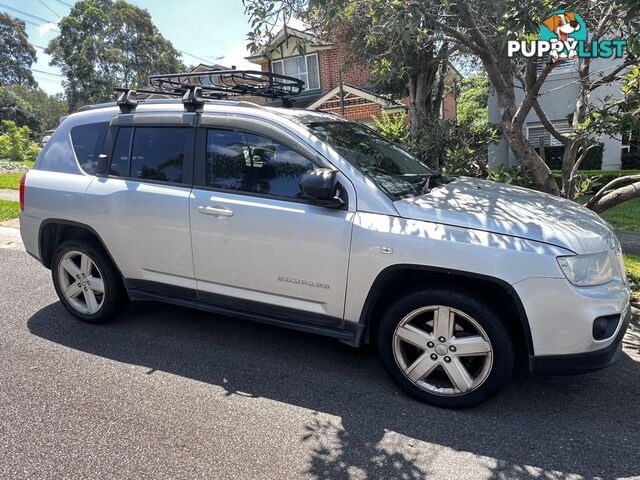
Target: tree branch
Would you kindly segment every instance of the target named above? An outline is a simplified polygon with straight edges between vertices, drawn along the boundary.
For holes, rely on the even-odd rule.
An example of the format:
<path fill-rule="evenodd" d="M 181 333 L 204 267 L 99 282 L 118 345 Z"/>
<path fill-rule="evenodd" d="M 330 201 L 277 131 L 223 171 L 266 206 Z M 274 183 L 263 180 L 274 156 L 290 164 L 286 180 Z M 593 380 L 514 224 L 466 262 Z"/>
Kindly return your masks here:
<path fill-rule="evenodd" d="M 614 69 L 613 71 L 596 81 L 592 83 L 589 89 L 591 91 L 595 90 L 601 86 L 612 82 L 616 80 L 617 75 L 622 71 L 631 65 L 638 62 L 638 60 L 632 59 L 627 59 L 627 60 Z"/>
<path fill-rule="evenodd" d="M 636 198 L 640 198 L 640 181 L 638 181 L 629 185 L 619 188 L 608 193 L 594 202 L 590 201 L 586 206 L 596 213 L 601 213 L 626 201 Z M 636 176 L 636 177 L 640 180 L 640 176 Z"/>
<path fill-rule="evenodd" d="M 571 141 L 568 137 L 560 133 L 557 129 L 549 119 L 545 111 L 544 111 L 539 103 L 538 98 L 536 98 L 533 104 L 533 108 L 541 122 L 547 131 L 555 138 L 566 146 Z"/>
<path fill-rule="evenodd" d="M 579 157 L 576 161 L 571 171 L 570 178 L 571 183 L 573 179 L 573 178 L 578 170 L 580 168 L 579 167 L 586 157 L 588 152 L 592 149 L 599 145 L 595 143 L 590 145 L 585 148 L 583 148 L 582 152 Z"/>
<path fill-rule="evenodd" d="M 638 184 L 638 187 L 640 187 L 640 175 L 630 175 L 628 176 L 618 177 L 607 184 L 598 191 L 589 201 L 586 205 L 587 207 L 595 211 L 595 206 L 607 195 L 613 190 L 620 188 L 629 183 Z M 638 194 L 640 197 L 640 188 Z"/>

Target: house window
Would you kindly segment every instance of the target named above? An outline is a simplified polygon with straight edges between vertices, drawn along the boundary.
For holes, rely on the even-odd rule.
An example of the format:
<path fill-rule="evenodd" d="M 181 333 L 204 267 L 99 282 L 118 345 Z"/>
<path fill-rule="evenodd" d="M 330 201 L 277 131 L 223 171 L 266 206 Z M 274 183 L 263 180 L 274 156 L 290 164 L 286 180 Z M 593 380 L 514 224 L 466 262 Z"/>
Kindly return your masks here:
<path fill-rule="evenodd" d="M 547 146 L 562 146 L 563 144 L 550 134 L 542 124 L 529 124 L 527 127 L 527 135 L 530 142 L 535 149 L 542 145 Z M 567 121 L 553 121 L 552 123 L 561 134 L 566 135 L 572 132 L 572 128 Z"/>
<path fill-rule="evenodd" d="M 314 90 L 320 88 L 320 84 L 318 64 L 318 54 L 311 54 L 307 55 L 286 58 L 281 60 L 272 61 L 272 69 L 274 73 L 287 75 L 305 81 L 305 90 Z"/>
<path fill-rule="evenodd" d="M 577 59 L 575 58 L 570 60 L 564 60 L 551 71 L 549 75 L 552 75 L 577 71 Z M 544 54 L 542 58 L 538 59 L 536 74 L 539 75 L 551 60 L 549 54 Z"/>

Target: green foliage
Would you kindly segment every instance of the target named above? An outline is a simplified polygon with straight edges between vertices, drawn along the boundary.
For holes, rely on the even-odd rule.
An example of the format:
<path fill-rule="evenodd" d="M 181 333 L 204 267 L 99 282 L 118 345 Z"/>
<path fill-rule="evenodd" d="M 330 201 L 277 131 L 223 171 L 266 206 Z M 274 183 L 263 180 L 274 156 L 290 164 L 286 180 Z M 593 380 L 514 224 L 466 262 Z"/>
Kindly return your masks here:
<path fill-rule="evenodd" d="M 3 133 L 0 137 L 0 159 L 8 160 L 13 162 L 34 161 L 41 149 L 31 139 L 31 130 L 26 126 L 18 127 L 14 122 L 10 121 L 4 120 L 2 126 Z"/>
<path fill-rule="evenodd" d="M 533 180 L 530 172 L 522 166 L 517 166 L 509 167 L 501 166 L 490 171 L 487 177 L 487 179 L 502 183 L 529 188 L 533 188 Z"/>
<path fill-rule="evenodd" d="M 25 84 L 31 86 L 37 85 L 30 70 L 31 66 L 36 60 L 36 52 L 33 46 L 29 43 L 24 22 L 5 13 L 0 13 L 0 86 Z"/>
<path fill-rule="evenodd" d="M 625 254 L 624 257 L 625 266 L 627 271 L 627 276 L 629 283 L 631 291 L 631 300 L 634 302 L 640 302 L 640 256 L 636 255 Z"/>
<path fill-rule="evenodd" d="M 467 126 L 470 131 L 478 133 L 484 132 L 489 128 L 488 119 L 488 109 L 489 83 L 486 74 L 468 76 L 463 79 L 460 88 L 460 92 L 457 98 L 457 118 L 460 123 Z"/>
<path fill-rule="evenodd" d="M 381 134 L 391 141 L 396 143 L 403 144 L 407 142 L 409 135 L 407 124 L 407 117 L 406 113 L 390 114 L 383 112 L 381 118 L 373 115 L 371 118 L 375 127 L 379 132 Z"/>
<path fill-rule="evenodd" d="M 152 74 L 177 72 L 184 69 L 178 51 L 159 32 L 153 23 L 149 12 L 121 0 L 80 0 L 74 5 L 69 14 L 59 22 L 60 34 L 49 43 L 45 53 L 52 55 L 51 64 L 61 68 L 66 78 L 64 85 L 71 110 L 83 105 L 108 101 L 114 98 L 113 88 L 123 86 L 139 87 L 146 85 L 147 77 Z"/>
<path fill-rule="evenodd" d="M 45 131 L 54 129 L 59 125 L 59 121 L 61 117 L 69 113 L 68 103 L 61 94 L 50 95 L 40 88 L 31 88 L 23 86 L 13 86 L 11 91 L 26 102 L 32 111 L 37 117 L 40 125 L 36 128 L 30 127 L 40 137 Z"/>
<path fill-rule="evenodd" d="M 0 221 L 8 220 L 9 219 L 16 218 L 19 216 L 20 212 L 19 202 L 15 201 L 0 200 Z"/>
<path fill-rule="evenodd" d="M 25 99 L 15 93 L 12 87 L 0 87 L 0 120 L 5 122 L 5 120 L 14 122 L 20 126 L 27 126 L 33 131 L 38 131 L 42 130 L 42 122 L 33 106 L 28 103 Z"/>
<path fill-rule="evenodd" d="M 475 177 L 485 177 L 487 174 L 487 161 L 484 147 L 480 149 L 471 147 L 467 145 L 458 145 L 458 148 L 447 148 L 445 158 L 441 167 L 442 172 L 449 175 L 457 175 Z"/>
<path fill-rule="evenodd" d="M 616 178 L 623 176 L 640 174 L 640 170 L 584 170 L 580 172 L 579 180 L 583 181 L 588 178 L 590 179 L 589 188 L 579 193 L 582 195 L 588 195 L 595 194 L 597 190 Z M 554 178 L 559 187 L 562 185 L 562 172 L 558 170 L 553 171 Z"/>

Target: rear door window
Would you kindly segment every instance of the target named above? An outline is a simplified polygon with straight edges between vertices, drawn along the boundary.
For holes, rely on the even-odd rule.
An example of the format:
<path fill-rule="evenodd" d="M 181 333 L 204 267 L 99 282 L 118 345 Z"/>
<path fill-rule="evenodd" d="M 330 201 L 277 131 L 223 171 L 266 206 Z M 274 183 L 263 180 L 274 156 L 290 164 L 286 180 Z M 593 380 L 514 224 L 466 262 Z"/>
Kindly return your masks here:
<path fill-rule="evenodd" d="M 70 133 L 73 147 L 76 157 L 82 169 L 87 173 L 92 175 L 96 174 L 98 167 L 98 156 L 102 153 L 109 124 L 105 122 L 91 124 L 81 125 L 72 128 Z"/>
<path fill-rule="evenodd" d="M 183 183 L 183 167 L 190 129 L 181 127 L 135 127 L 131 158 L 131 177 L 136 178 L 175 183 Z"/>

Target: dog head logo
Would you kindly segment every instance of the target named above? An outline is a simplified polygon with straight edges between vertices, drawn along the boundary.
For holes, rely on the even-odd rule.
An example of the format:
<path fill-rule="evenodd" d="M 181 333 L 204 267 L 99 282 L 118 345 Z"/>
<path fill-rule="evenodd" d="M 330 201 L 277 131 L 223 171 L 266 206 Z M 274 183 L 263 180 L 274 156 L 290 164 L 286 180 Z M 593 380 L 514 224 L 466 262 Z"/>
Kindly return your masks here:
<path fill-rule="evenodd" d="M 539 26 L 539 39 L 513 39 L 507 41 L 507 56 L 510 58 L 517 54 L 527 58 L 536 57 L 540 59 L 550 57 L 551 61 L 562 63 L 575 58 L 623 58 L 627 40 L 620 38 L 593 40 L 588 41 L 588 34 L 585 22 L 578 14 L 570 10 L 556 10 L 545 17 Z M 568 67 L 574 62 L 567 62 Z"/>
<path fill-rule="evenodd" d="M 570 11 L 559 10 L 552 13 L 544 19 L 540 27 L 540 39 L 548 41 L 551 43 L 558 43 L 562 44 L 562 48 L 556 48 L 551 50 L 550 54 L 554 59 L 563 58 L 573 59 L 577 54 L 577 46 L 579 41 L 585 41 L 587 37 L 586 25 L 580 16 Z"/>

